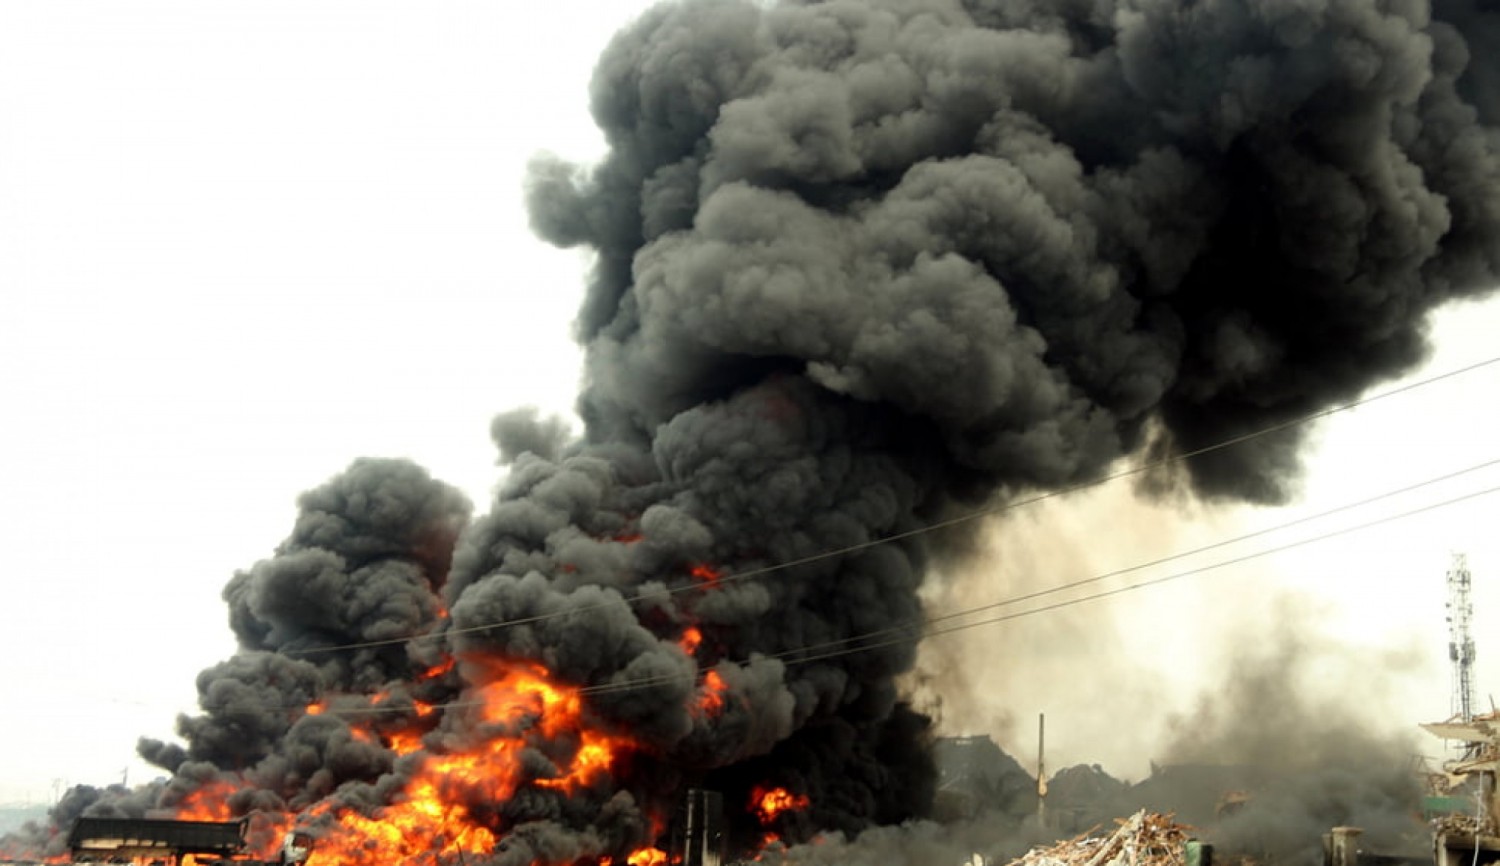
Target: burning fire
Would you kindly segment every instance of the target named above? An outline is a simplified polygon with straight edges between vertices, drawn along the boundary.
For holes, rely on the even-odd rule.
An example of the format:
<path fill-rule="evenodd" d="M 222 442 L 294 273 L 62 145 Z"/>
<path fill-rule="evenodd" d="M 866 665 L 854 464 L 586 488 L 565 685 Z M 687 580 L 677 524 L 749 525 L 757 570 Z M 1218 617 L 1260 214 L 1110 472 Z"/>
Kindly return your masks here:
<path fill-rule="evenodd" d="M 388 736 L 388 748 L 399 755 L 409 754 L 422 747 L 422 732 L 407 729 L 393 732 Z"/>
<path fill-rule="evenodd" d="M 783 787 L 771 787 L 759 785 L 752 788 L 747 810 L 755 815 L 763 828 L 758 845 L 762 849 L 783 841 L 781 834 L 770 828 L 781 816 L 789 812 L 805 810 L 810 804 L 810 798 L 805 795 L 795 795 Z"/>
<path fill-rule="evenodd" d="M 294 826 L 312 829 L 318 840 L 308 866 L 379 866 L 392 862 L 425 866 L 437 866 L 491 853 L 510 828 L 496 809 L 529 789 L 573 796 L 612 787 L 618 761 L 641 747 L 629 736 L 607 732 L 589 718 L 580 688 L 560 682 L 538 662 L 465 655 L 462 661 L 467 690 L 451 703 L 428 703 L 382 689 L 365 695 L 325 695 L 305 706 L 306 715 L 339 717 L 354 739 L 381 744 L 405 759 L 396 771 L 406 779 L 387 805 L 363 809 L 329 798 L 294 813 L 268 814 L 256 819 L 281 834 Z M 231 796 L 252 783 L 227 777 L 207 781 L 184 797 L 175 810 L 177 819 L 228 822 L 240 816 L 230 804 Z M 786 788 L 755 788 L 750 808 L 766 829 L 766 843 L 781 838 L 768 828 L 779 814 L 808 806 L 808 797 L 792 795 Z M 725 708 L 729 687 L 718 669 L 706 671 L 691 710 L 705 716 L 718 716 Z M 600 866 L 670 866 L 668 853 L 649 845 L 633 851 L 623 862 L 599 856 Z M 693 657 L 703 642 L 702 630 L 689 624 L 676 642 L 685 655 Z M 445 676 L 456 666 L 451 657 L 418 673 L 417 683 Z M 693 568 L 694 577 L 711 581 L 719 574 L 704 565 Z M 391 709 L 397 714 L 371 713 L 371 709 Z M 659 837 L 658 817 L 651 819 Z"/>
<path fill-rule="evenodd" d="M 473 712 L 472 734 L 461 742 L 445 743 L 445 751 L 422 755 L 401 793 L 393 804 L 366 813 L 320 804 L 310 811 L 315 818 L 331 814 L 335 826 L 321 835 L 312 862 L 316 866 L 378 866 L 385 863 L 432 864 L 490 852 L 506 828 L 492 815 L 475 815 L 469 804 L 501 804 L 528 787 L 572 793 L 611 782 L 611 769 L 619 758 L 637 747 L 629 738 L 607 733 L 589 724 L 578 688 L 556 682 L 545 669 L 536 663 L 469 658 L 469 675 L 475 684 L 453 712 Z M 422 746 L 419 736 L 393 735 L 391 748 L 404 754 L 416 753 Z M 538 773 L 536 754 L 546 757 L 547 771 Z"/>
<path fill-rule="evenodd" d="M 810 806 L 810 798 L 805 795 L 794 795 L 783 787 L 769 788 L 756 785 L 752 790 L 749 808 L 755 814 L 762 825 L 770 825 L 781 815 L 789 811 L 802 811 Z"/>
<path fill-rule="evenodd" d="M 572 794 L 612 784 L 616 761 L 639 747 L 630 737 L 608 733 L 589 723 L 580 689 L 557 681 L 540 663 L 465 657 L 465 676 L 472 684 L 461 699 L 443 707 L 412 700 L 412 717 L 396 728 L 376 723 L 380 716 L 351 714 L 343 717 L 354 738 L 384 743 L 392 752 L 415 759 L 401 793 L 388 805 L 365 812 L 327 799 L 298 814 L 266 816 L 276 828 L 324 824 L 309 866 L 378 866 L 392 862 L 432 866 L 490 853 L 508 828 L 489 808 L 477 815 L 475 804 L 503 804 L 528 787 Z M 176 808 L 178 819 L 228 822 L 236 818 L 228 799 L 244 785 L 231 779 L 215 779 L 190 792 Z M 756 786 L 748 807 L 764 827 L 763 845 L 781 840 L 770 827 L 780 815 L 809 806 L 809 798 L 782 787 Z M 705 674 L 694 710 L 714 716 L 723 711 L 729 684 L 712 668 Z M 383 690 L 360 699 L 351 695 L 316 701 L 305 708 L 309 715 L 336 714 L 356 699 L 367 708 L 391 699 Z M 441 711 L 469 714 L 459 729 L 471 732 L 458 741 L 426 742 Z M 670 866 L 669 854 L 657 847 L 642 847 L 625 859 L 628 866 Z M 702 638 L 698 627 L 686 628 L 678 645 L 690 656 Z M 450 660 L 425 672 L 424 679 L 442 675 L 454 665 Z M 611 857 L 601 857 L 600 866 L 611 866 Z"/>
<path fill-rule="evenodd" d="M 725 705 L 725 697 L 729 687 L 717 670 L 709 669 L 705 675 L 702 689 L 696 704 L 696 710 L 709 716 L 716 716 L 722 713 Z"/>
<path fill-rule="evenodd" d="M 413 699 L 409 702 L 411 710 L 418 717 L 416 722 L 395 727 L 387 723 L 374 727 L 376 721 L 391 718 L 387 715 L 379 716 L 367 714 L 344 719 L 353 738 L 366 743 L 380 743 L 401 756 L 421 748 L 421 739 L 431 728 L 437 708 L 429 703 Z M 361 711 L 376 708 L 390 700 L 392 693 L 386 688 L 366 696 L 340 695 L 334 703 L 328 698 L 321 698 L 305 706 L 304 713 L 309 716 L 329 714 L 339 715 L 340 711 L 357 707 Z M 453 667 L 453 661 L 449 659 L 419 675 L 418 682 L 439 676 Z"/>
<path fill-rule="evenodd" d="M 666 852 L 658 848 L 650 847 L 637 850 L 628 857 L 627 862 L 630 866 L 666 866 L 668 859 Z"/>
<path fill-rule="evenodd" d="M 224 780 L 211 780 L 190 792 L 176 807 L 176 817 L 182 820 L 201 821 L 229 821 L 235 818 L 228 802 L 229 797 L 238 790 L 239 786 Z"/>
<path fill-rule="evenodd" d="M 702 641 L 702 632 L 695 626 L 691 626 L 685 629 L 677 644 L 688 657 L 694 656 Z"/>
<path fill-rule="evenodd" d="M 558 682 L 538 663 L 466 657 L 466 674 L 472 685 L 461 699 L 441 710 L 467 714 L 463 739 L 436 744 L 424 741 L 441 707 L 412 701 L 417 723 L 376 733 L 374 714 L 344 718 L 356 740 L 380 741 L 397 754 L 416 756 L 403 790 L 391 804 L 365 813 L 327 799 L 296 815 L 267 815 L 269 823 L 284 831 L 292 826 L 331 824 L 321 830 L 309 866 L 381 866 L 390 862 L 431 866 L 491 852 L 507 828 L 493 813 L 475 814 L 473 804 L 501 805 L 528 787 L 572 794 L 613 783 L 611 772 L 620 757 L 638 748 L 630 738 L 603 732 L 588 720 L 579 688 Z M 180 820 L 228 821 L 237 819 L 228 799 L 245 784 L 217 778 L 194 789 L 175 808 Z M 667 866 L 667 854 L 655 848 L 641 848 L 629 856 L 630 866 Z M 337 714 L 355 695 L 308 704 L 307 715 Z M 373 706 L 391 697 L 384 691 L 363 698 L 364 707 Z M 450 660 L 429 670 L 426 679 L 443 674 L 454 664 Z"/>
<path fill-rule="evenodd" d="M 417 676 L 417 681 L 420 682 L 434 679 L 444 675 L 454 667 L 455 661 L 454 657 L 448 656 L 441 662 L 428 668 Z"/>

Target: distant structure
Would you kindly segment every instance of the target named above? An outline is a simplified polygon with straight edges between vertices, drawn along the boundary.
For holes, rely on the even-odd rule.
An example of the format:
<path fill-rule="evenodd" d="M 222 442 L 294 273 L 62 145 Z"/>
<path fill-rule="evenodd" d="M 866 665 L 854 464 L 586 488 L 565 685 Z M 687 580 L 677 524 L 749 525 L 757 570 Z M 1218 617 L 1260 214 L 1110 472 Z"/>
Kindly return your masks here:
<path fill-rule="evenodd" d="M 1454 718 L 1464 723 L 1473 720 L 1474 691 L 1473 674 L 1475 651 L 1471 630 L 1473 611 L 1471 596 L 1471 577 L 1465 553 L 1454 553 L 1451 567 L 1447 574 L 1448 595 L 1447 608 L 1447 619 L 1449 626 L 1449 648 L 1452 671 L 1452 693 L 1450 710 Z"/>
<path fill-rule="evenodd" d="M 1496 769 L 1500 764 L 1500 713 L 1491 712 L 1468 720 L 1426 724 L 1420 726 L 1444 740 L 1464 743 L 1465 757 L 1446 763 L 1444 770 L 1451 783 L 1450 796 L 1429 799 L 1459 801 L 1448 805 L 1449 814 L 1434 823 L 1434 866 L 1492 866 L 1500 860 L 1500 799 L 1496 795 Z"/>
<path fill-rule="evenodd" d="M 715 791 L 694 788 L 689 790 L 677 809 L 676 818 L 671 829 L 673 855 L 671 862 L 685 866 L 721 866 L 725 859 L 724 811 L 722 793 Z"/>
<path fill-rule="evenodd" d="M 933 816 L 943 821 L 971 820 L 984 812 L 1001 813 L 1018 821 L 1038 811 L 1038 783 L 1015 758 L 1006 753 L 987 735 L 939 738 L 934 744 L 933 753 L 939 775 Z"/>
<path fill-rule="evenodd" d="M 1039 825 L 1045 827 L 1047 819 L 1046 812 L 1046 803 L 1047 787 L 1045 761 L 1045 714 L 1041 712 L 1039 716 L 1038 737 L 1037 781 L 1037 796 L 1038 802 L 1036 814 Z"/>

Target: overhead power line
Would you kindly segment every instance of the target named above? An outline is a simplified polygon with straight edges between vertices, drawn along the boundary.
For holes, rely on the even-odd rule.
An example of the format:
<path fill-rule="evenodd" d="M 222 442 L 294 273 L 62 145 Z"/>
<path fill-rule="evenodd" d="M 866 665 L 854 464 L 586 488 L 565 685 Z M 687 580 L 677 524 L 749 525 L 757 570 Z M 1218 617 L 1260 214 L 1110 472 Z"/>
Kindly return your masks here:
<path fill-rule="evenodd" d="M 1007 607 L 1116 578 L 1286 530 L 1462 477 L 1500 464 L 1500 458 L 1494 458 L 1480 463 L 1318 512 L 1258 530 L 1111 571 L 969 608 L 923 619 L 915 624 L 930 627 L 939 623 L 1002 607 Z M 884 630 L 803 647 L 797 651 L 817 650 L 843 645 L 888 633 L 909 633 L 914 624 L 905 624 Z"/>
<path fill-rule="evenodd" d="M 1365 530 L 1499 492 L 1500 486 L 1495 486 L 1352 526 L 1343 528 L 1226 560 L 1077 598 L 1061 601 L 1020 612 L 925 631 L 922 637 L 932 637 L 1031 616 L 1187 578 Z M 845 653 L 830 653 L 820 656 L 800 658 L 788 662 L 792 664 L 811 662 Z M 866 645 L 846 650 L 850 653 L 877 648 L 881 645 Z M 886 641 L 883 645 L 890 645 L 893 641 Z"/>
<path fill-rule="evenodd" d="M 890 628 L 871 631 L 835 641 L 806 645 L 763 656 L 793 666 L 841 657 L 1047 613 L 1209 573 L 1243 563 L 1399 521 L 1499 492 L 1500 485 L 1474 491 L 1271 547 L 1173 573 L 1032 608 L 968 622 L 943 623 L 980 613 L 1037 599 L 1286 530 L 1498 465 L 1500 458 L 1495 459 L 1260 530 L 1185 550 L 1168 556 L 1037 591 L 1011 597 Z M 626 681 L 579 686 L 579 694 L 608 694 L 682 682 L 690 675 L 696 680 L 721 663 L 744 665 L 751 659 L 727 660 L 697 667 L 692 671 L 663 674 Z M 336 716 L 409 712 L 403 705 L 329 709 Z M 468 698 L 430 705 L 438 709 L 483 705 L 483 700 Z"/>
<path fill-rule="evenodd" d="M 1497 356 L 1360 399 L 1321 410 L 1200 448 L 1115 471 L 1089 481 L 1079 482 L 1041 493 L 976 510 L 911 529 L 773 564 L 717 576 L 712 583 L 717 586 L 774 573 L 858 552 L 1022 508 L 1148 472 L 1275 433 L 1294 428 L 1498 364 L 1500 360 Z M 354 642 L 327 646 L 287 649 L 279 651 L 288 655 L 309 655 L 399 645 L 548 621 L 556 618 L 616 607 L 702 589 L 702 584 L 690 584 L 630 595 L 568 609 L 453 628 L 415 636 Z"/>
<path fill-rule="evenodd" d="M 871 637 L 882 638 L 876 642 L 835 648 L 805 656 L 811 647 L 800 647 L 773 655 L 790 665 L 804 664 L 906 643 L 917 638 L 928 638 L 1028 617 L 1192 577 L 1372 528 L 1499 492 L 1499 485 L 1299 540 L 1171 574 L 1038 607 L 976 621 L 936 627 L 932 624 L 1016 603 L 1051 593 L 1092 583 L 1110 576 L 1144 568 L 1157 563 L 1148 563 L 1105 575 L 1100 575 L 1045 591 L 960 611 L 912 625 L 904 630 L 887 629 L 817 646 L 863 641 Z M 608 692 L 655 684 L 674 679 L 663 677 L 623 683 L 609 683 L 583 687 L 585 693 Z M 1191 555 L 1262 534 L 1258 532 L 1168 557 L 1162 562 Z M 1358 503 L 1309 518 L 1316 519 L 1363 503 Z M 713 666 L 699 669 L 700 675 Z"/>

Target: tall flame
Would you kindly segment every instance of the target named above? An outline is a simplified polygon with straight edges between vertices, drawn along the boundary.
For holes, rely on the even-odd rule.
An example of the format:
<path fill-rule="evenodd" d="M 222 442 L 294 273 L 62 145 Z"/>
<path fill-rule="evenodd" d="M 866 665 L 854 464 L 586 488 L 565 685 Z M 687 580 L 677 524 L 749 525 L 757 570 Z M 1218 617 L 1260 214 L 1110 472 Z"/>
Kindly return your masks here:
<path fill-rule="evenodd" d="M 396 802 L 366 814 L 349 809 L 337 810 L 334 827 L 319 840 L 313 866 L 380 866 L 393 862 L 423 866 L 490 852 L 506 829 L 496 818 L 475 816 L 467 803 L 504 803 L 526 787 L 571 793 L 611 782 L 610 771 L 620 756 L 637 748 L 631 739 L 605 732 L 587 722 L 579 689 L 554 681 L 542 666 L 528 662 L 467 659 L 475 685 L 452 711 L 472 711 L 475 724 L 464 727 L 473 732 L 460 742 L 444 743 L 445 751 L 423 754 Z M 534 755 L 543 754 L 552 766 L 539 774 Z M 399 739 L 392 747 L 416 750 L 412 740 Z M 319 804 L 313 815 L 336 811 Z"/>
<path fill-rule="evenodd" d="M 464 659 L 469 689 L 453 704 L 437 705 L 411 700 L 411 717 L 401 723 L 363 711 L 391 700 L 389 691 L 318 699 L 305 708 L 307 715 L 339 715 L 357 741 L 378 742 L 413 761 L 402 790 L 391 804 L 365 812 L 327 799 L 297 814 L 265 814 L 256 819 L 279 836 L 296 826 L 320 826 L 309 866 L 381 866 L 393 862 L 423 866 L 461 862 L 466 855 L 488 855 L 509 828 L 488 809 L 476 816 L 471 804 L 502 804 L 528 788 L 574 794 L 613 783 L 611 772 L 620 756 L 639 748 L 631 738 L 609 733 L 589 720 L 579 688 L 556 681 L 542 665 L 532 662 L 475 657 Z M 175 807 L 175 818 L 196 821 L 229 821 L 239 818 L 229 799 L 249 783 L 226 777 L 208 780 L 187 794 Z M 639 866 L 665 866 L 668 857 L 658 849 L 647 847 L 630 854 L 629 863 Z M 467 713 L 458 729 L 464 735 L 427 735 L 439 729 L 438 720 L 445 713 Z M 440 677 L 455 665 L 450 658 L 424 672 L 419 679 Z"/>

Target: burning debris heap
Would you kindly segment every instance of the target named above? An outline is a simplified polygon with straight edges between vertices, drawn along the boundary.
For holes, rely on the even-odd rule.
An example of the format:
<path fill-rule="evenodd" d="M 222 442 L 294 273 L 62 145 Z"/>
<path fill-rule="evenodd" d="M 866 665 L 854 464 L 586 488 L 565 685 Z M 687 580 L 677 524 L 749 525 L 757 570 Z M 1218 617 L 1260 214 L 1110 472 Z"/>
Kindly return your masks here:
<path fill-rule="evenodd" d="M 1175 823 L 1170 815 L 1142 811 L 1118 822 L 1117 828 L 1107 835 L 1087 834 L 1033 850 L 1011 862 L 1010 866 L 1188 866 L 1187 845 L 1191 838 L 1189 827 Z"/>
<path fill-rule="evenodd" d="M 1455 837 L 1495 836 L 1495 828 L 1488 818 L 1482 815 L 1454 812 L 1434 817 L 1431 821 L 1435 833 L 1441 836 Z"/>
<path fill-rule="evenodd" d="M 456 491 L 407 462 L 367 460 L 303 497 L 295 528 L 273 556 L 234 576 L 223 592 L 240 651 L 198 677 L 201 713 L 178 720 L 179 743 L 144 740 L 140 754 L 172 775 L 164 786 L 96 797 L 88 814 L 223 819 L 252 816 L 251 837 L 269 845 L 290 826 L 313 832 L 322 864 L 610 864 L 659 861 L 669 815 L 687 788 L 723 792 L 729 852 L 752 852 L 770 832 L 794 844 L 823 829 L 851 834 L 927 814 L 936 789 L 929 720 L 903 700 L 897 678 L 912 667 L 924 617 L 918 593 L 929 560 L 965 532 L 923 530 L 1001 496 L 1086 482 L 1123 457 L 1197 455 L 1152 479 L 1209 496 L 1281 501 L 1295 485 L 1301 427 L 1250 437 L 1410 370 L 1426 356 L 1425 313 L 1500 284 L 1500 14 L 1488 0 L 1220 2 L 922 0 L 767 4 L 742 0 L 689 0 L 654 8 L 617 36 L 595 69 L 591 107 L 612 149 L 593 169 L 539 159 L 528 192 L 534 228 L 549 241 L 597 255 L 576 328 L 587 358 L 578 438 L 526 411 L 501 416 L 493 432 L 510 474 L 481 518 Z M 763 790 L 786 790 L 791 807 L 757 818 Z"/>

